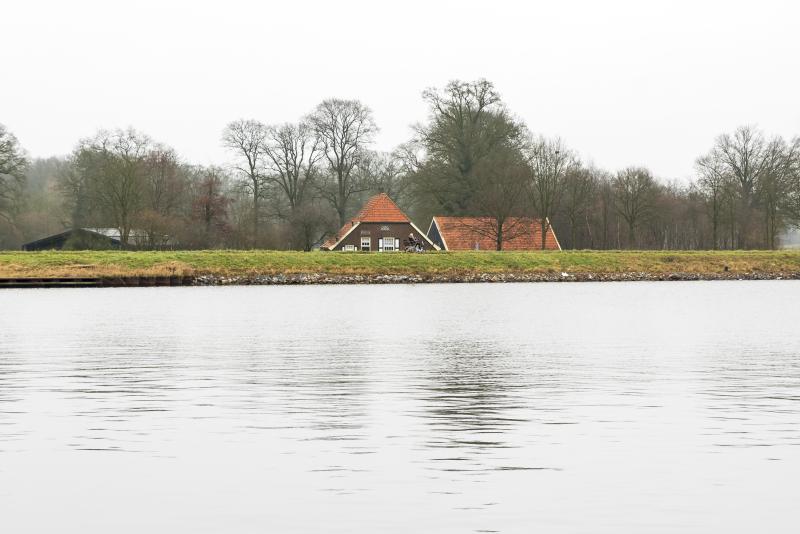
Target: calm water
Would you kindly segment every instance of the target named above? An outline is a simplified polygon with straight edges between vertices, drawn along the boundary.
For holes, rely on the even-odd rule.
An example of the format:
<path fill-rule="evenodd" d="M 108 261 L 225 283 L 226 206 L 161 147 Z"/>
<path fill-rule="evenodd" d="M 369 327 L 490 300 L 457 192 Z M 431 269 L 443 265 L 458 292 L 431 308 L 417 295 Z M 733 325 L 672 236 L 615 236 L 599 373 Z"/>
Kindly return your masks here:
<path fill-rule="evenodd" d="M 800 282 L 756 282 L 88 289 L 62 290 L 3 290 L 0 294 L 0 532 L 142 533 L 377 532 L 798 532 L 800 520 Z"/>

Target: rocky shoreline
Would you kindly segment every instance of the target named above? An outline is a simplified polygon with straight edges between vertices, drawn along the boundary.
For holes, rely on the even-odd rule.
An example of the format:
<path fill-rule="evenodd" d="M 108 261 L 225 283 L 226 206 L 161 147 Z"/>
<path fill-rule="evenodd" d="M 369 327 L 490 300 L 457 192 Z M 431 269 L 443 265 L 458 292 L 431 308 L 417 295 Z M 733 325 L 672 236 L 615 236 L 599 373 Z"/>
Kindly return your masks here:
<path fill-rule="evenodd" d="M 714 273 L 671 272 L 667 273 L 635 272 L 601 273 L 593 272 L 483 273 L 417 274 L 339 274 L 313 273 L 226 275 L 206 274 L 167 276 L 82 277 L 0 278 L 0 288 L 117 287 L 186 286 L 309 285 L 402 284 L 451 283 L 522 283 L 545 282 L 624 282 L 647 281 L 704 281 L 747 280 L 800 280 L 800 271 L 757 271 L 737 273 L 726 271 Z"/>
<path fill-rule="evenodd" d="M 243 285 L 321 285 L 344 284 L 411 284 L 434 283 L 508 283 L 531 282 L 619 282 L 642 281 L 710 281 L 733 280 L 800 280 L 800 272 L 758 272 L 736 273 L 732 272 L 702 273 L 673 272 L 667 273 L 629 272 L 611 273 L 478 273 L 456 274 L 372 274 L 366 275 L 354 274 L 350 275 L 315 273 L 234 276 L 212 275 L 200 275 L 193 277 L 191 285 L 200 286 Z"/>

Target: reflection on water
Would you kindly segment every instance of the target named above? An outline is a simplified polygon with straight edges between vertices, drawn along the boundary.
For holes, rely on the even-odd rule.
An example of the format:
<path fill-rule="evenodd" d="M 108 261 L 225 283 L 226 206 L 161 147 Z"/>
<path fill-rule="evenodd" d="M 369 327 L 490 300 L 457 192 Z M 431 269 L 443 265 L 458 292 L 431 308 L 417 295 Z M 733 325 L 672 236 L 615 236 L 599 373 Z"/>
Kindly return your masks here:
<path fill-rule="evenodd" d="M 800 283 L 792 282 L 683 283 L 96 289 L 62 290 L 6 290 L 0 293 L 0 526 L 4 532 L 137 532 L 160 529 L 172 532 L 531 532 L 751 531 L 792 532 L 797 521 L 795 484 L 800 472 Z"/>

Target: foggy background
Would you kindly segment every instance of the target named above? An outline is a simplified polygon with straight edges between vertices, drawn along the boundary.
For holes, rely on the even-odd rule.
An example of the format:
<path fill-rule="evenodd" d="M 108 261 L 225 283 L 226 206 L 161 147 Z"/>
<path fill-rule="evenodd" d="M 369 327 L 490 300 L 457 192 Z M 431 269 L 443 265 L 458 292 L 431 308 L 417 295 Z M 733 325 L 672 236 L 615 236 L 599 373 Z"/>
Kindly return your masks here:
<path fill-rule="evenodd" d="M 421 90 L 457 79 L 487 78 L 493 82 L 509 107 L 537 134 L 560 136 L 587 160 L 610 169 L 646 164 L 659 178 L 689 180 L 696 157 L 706 151 L 717 135 L 747 123 L 789 138 L 800 129 L 800 72 L 799 3 L 790 1 L 735 2 L 600 2 L 416 1 L 390 2 L 171 2 L 3 1 L 0 58 L 0 118 L 34 157 L 68 154 L 79 138 L 91 135 L 99 128 L 134 127 L 174 147 L 185 158 L 200 163 L 225 162 L 231 158 L 220 145 L 221 130 L 229 121 L 245 117 L 272 123 L 298 120 L 325 97 L 357 98 L 372 108 L 380 129 L 375 148 L 388 151 L 412 136 L 410 125 L 426 118 Z"/>

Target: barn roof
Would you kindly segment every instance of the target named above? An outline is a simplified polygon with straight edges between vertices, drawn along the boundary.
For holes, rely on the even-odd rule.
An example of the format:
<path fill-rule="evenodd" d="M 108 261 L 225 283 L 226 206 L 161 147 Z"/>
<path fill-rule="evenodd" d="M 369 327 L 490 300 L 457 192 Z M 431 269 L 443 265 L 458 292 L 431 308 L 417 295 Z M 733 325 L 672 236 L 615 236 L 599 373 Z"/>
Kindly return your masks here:
<path fill-rule="evenodd" d="M 336 235 L 325 241 L 322 246 L 324 248 L 330 248 L 334 246 L 352 230 L 357 224 L 362 222 L 379 223 L 412 223 L 409 219 L 387 194 L 381 193 L 369 198 L 360 211 L 338 231 Z"/>
<path fill-rule="evenodd" d="M 76 234 L 89 234 L 100 239 L 101 241 L 106 240 L 115 245 L 120 245 L 122 241 L 120 230 L 116 228 L 92 227 L 76 227 L 23 244 L 22 247 L 25 250 L 51 247 L 55 244 L 66 241 Z M 145 243 L 148 238 L 148 233 L 140 229 L 130 229 L 127 244 L 129 246 L 135 246 L 138 244 Z M 166 244 L 174 245 L 174 240 L 168 236 L 158 236 Z"/>
<path fill-rule="evenodd" d="M 494 219 L 487 217 L 467 217 L 435 216 L 431 222 L 431 226 L 436 225 L 446 250 L 496 250 L 496 244 L 493 229 L 495 224 Z M 512 217 L 505 222 L 504 227 L 507 237 L 503 239 L 503 250 L 511 251 L 532 250 L 541 250 L 541 220 L 528 217 Z M 545 237 L 545 250 L 560 250 L 560 246 L 553 230 L 550 226 Z"/>
<path fill-rule="evenodd" d="M 65 241 L 70 238 L 73 234 L 81 232 L 88 233 L 109 239 L 109 241 L 119 244 L 120 242 L 119 230 L 108 228 L 70 228 L 58 233 L 46 236 L 22 245 L 22 250 L 36 249 L 42 247 L 46 248 L 51 247 L 60 241 Z"/>

